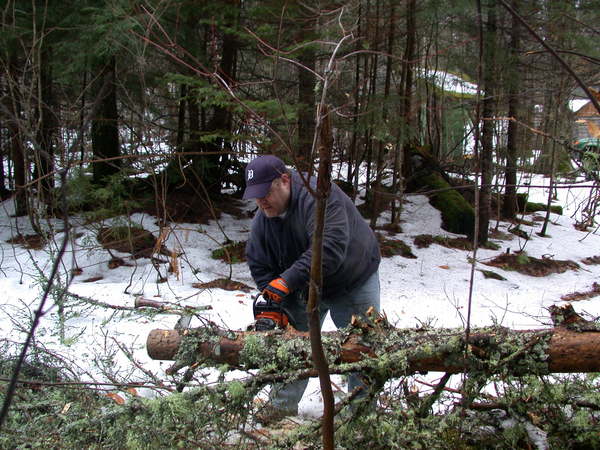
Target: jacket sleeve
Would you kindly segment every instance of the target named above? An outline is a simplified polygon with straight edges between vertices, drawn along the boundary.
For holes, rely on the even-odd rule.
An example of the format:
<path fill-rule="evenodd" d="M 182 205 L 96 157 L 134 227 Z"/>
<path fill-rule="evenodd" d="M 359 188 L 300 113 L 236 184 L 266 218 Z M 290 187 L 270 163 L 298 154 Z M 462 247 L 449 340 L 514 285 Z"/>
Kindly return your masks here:
<path fill-rule="evenodd" d="M 265 246 L 263 227 L 258 218 L 254 218 L 249 240 L 247 242 L 245 251 L 248 266 L 252 276 L 259 290 L 263 290 L 268 283 L 280 276 L 275 272 L 275 268 L 269 264 L 268 252 Z"/>
<path fill-rule="evenodd" d="M 336 190 L 337 186 L 332 185 L 332 190 L 327 202 L 323 240 L 323 266 L 322 274 L 324 279 L 338 270 L 345 258 L 350 240 L 350 226 L 343 198 Z M 305 286 L 310 278 L 310 270 L 312 255 L 312 248 L 310 247 L 280 276 L 284 278 L 292 291 Z M 304 192 L 302 198 L 302 220 L 312 242 L 315 225 L 314 211 L 316 202 L 308 192 Z"/>

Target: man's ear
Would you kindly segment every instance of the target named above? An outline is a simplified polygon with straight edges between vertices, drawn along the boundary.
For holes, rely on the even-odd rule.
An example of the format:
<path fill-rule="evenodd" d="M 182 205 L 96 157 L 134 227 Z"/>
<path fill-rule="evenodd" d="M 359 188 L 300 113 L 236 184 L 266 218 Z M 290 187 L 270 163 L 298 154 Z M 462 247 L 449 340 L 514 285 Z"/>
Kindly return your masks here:
<path fill-rule="evenodd" d="M 289 173 L 285 173 L 280 176 L 282 177 L 280 177 L 285 184 L 289 184 L 291 181 L 291 177 Z"/>

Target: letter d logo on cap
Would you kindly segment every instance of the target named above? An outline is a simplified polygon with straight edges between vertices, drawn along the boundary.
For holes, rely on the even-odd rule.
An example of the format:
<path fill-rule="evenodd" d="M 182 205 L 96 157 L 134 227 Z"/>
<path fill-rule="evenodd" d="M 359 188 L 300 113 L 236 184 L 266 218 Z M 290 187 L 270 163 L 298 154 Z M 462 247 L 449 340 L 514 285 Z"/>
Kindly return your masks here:
<path fill-rule="evenodd" d="M 247 176 L 247 180 L 251 180 L 252 179 L 254 175 L 254 171 L 251 169 L 250 171 L 249 169 Z"/>

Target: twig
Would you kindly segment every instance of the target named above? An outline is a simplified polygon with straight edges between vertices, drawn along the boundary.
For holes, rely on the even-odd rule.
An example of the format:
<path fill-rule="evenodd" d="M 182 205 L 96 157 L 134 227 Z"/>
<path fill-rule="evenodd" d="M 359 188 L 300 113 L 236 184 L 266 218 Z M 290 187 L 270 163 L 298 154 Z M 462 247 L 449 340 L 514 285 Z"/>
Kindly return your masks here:
<path fill-rule="evenodd" d="M 34 319 L 16 364 L 8 387 L 6 391 L 5 397 L 0 415 L 0 429 L 1 429 L 11 404 L 16 388 L 18 377 L 37 328 L 43 315 L 45 314 L 45 304 L 52 289 L 54 280 L 58 273 L 69 239 L 69 229 L 66 200 L 66 191 L 63 189 L 62 194 L 62 200 L 64 211 L 64 238 L 61 246 L 52 267 L 48 282 L 39 305 L 34 315 Z M 63 187 L 66 185 L 66 170 L 61 173 L 61 182 Z"/>
<path fill-rule="evenodd" d="M 444 390 L 452 374 L 447 372 L 443 376 L 439 382 L 435 387 L 433 392 L 425 399 L 423 401 L 417 413 L 417 417 L 425 418 L 428 414 L 430 409 L 434 402 L 438 399 L 440 395 Z"/>
<path fill-rule="evenodd" d="M 144 367 L 134 358 L 132 353 L 113 337 L 110 337 L 113 341 L 126 356 L 129 360 L 132 363 L 147 376 L 153 380 L 158 386 L 171 392 L 173 392 L 173 389 L 166 386 L 163 383 L 156 375 Z"/>

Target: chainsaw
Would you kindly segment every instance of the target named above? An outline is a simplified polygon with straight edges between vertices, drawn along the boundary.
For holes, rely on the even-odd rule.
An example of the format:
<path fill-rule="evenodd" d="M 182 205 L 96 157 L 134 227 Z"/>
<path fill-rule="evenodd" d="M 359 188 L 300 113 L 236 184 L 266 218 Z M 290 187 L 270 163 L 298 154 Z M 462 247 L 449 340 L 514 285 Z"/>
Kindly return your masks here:
<path fill-rule="evenodd" d="M 252 328 L 256 331 L 265 331 L 272 330 L 276 328 L 286 328 L 289 322 L 288 318 L 280 303 L 260 293 L 254 297 L 253 306 L 253 312 L 255 320 Z"/>

